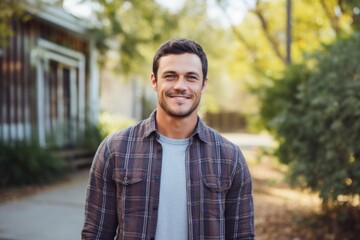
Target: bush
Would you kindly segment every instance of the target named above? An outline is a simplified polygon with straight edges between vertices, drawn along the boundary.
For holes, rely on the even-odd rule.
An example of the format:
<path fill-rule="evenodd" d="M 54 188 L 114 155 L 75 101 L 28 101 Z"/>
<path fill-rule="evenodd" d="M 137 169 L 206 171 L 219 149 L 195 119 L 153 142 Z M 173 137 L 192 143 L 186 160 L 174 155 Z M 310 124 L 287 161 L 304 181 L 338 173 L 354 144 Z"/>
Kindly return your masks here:
<path fill-rule="evenodd" d="M 360 187 L 360 69 L 359 65 L 360 53 L 360 38 L 359 33 L 350 38 L 339 40 L 311 56 L 306 63 L 292 66 L 285 72 L 284 77 L 274 82 L 274 86 L 266 91 L 263 99 L 262 114 L 269 128 L 273 130 L 280 143 L 277 153 L 280 160 L 290 166 L 290 178 L 294 184 L 309 188 L 319 193 L 326 207 L 359 205 Z"/>
<path fill-rule="evenodd" d="M 39 145 L 33 142 L 29 143 L 22 141 L 16 141 L 18 142 L 8 143 L 0 142 L 0 186 L 4 187 L 48 183 L 57 180 L 65 175 L 68 169 L 67 162 L 63 159 L 56 157 L 48 150 L 40 148 Z"/>
<path fill-rule="evenodd" d="M 107 135 L 117 131 L 121 130 L 130 126 L 136 123 L 136 120 L 117 115 L 115 115 L 105 112 L 103 112 L 100 117 L 100 127 L 104 135 Z"/>
<path fill-rule="evenodd" d="M 95 124 L 87 123 L 86 127 L 79 140 L 78 147 L 82 147 L 87 149 L 92 150 L 95 152 L 98 147 L 103 139 L 107 136 L 100 124 Z"/>

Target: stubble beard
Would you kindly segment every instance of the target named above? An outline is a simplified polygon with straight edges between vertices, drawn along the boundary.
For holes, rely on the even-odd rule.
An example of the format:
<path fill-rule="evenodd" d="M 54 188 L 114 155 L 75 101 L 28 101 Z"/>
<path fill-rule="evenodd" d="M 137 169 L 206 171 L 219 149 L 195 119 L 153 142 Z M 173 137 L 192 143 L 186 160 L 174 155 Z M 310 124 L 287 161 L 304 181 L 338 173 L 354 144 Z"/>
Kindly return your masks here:
<path fill-rule="evenodd" d="M 174 110 L 169 107 L 169 103 L 168 105 L 164 100 L 160 100 L 158 101 L 161 108 L 170 116 L 174 118 L 179 118 L 177 119 L 185 118 L 189 116 L 195 111 L 196 111 L 199 105 L 201 98 L 199 98 L 198 101 L 193 103 L 190 108 L 186 111 L 178 110 Z"/>

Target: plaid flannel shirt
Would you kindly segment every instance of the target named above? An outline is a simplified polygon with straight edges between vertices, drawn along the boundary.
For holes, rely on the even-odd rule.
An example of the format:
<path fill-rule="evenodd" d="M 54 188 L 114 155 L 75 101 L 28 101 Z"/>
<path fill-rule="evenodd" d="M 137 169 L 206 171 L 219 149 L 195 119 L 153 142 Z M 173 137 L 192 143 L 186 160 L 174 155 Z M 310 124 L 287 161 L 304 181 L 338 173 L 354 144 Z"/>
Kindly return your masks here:
<path fill-rule="evenodd" d="M 156 130 L 155 111 L 150 117 L 129 128 L 108 136 L 100 145 L 95 156 L 90 172 L 90 178 L 87 193 L 84 227 L 82 231 L 82 239 L 105 239 L 146 240 L 155 239 L 155 235 L 158 213 L 162 151 L 161 145 L 158 141 L 159 135 Z M 205 239 L 254 239 L 254 215 L 252 191 L 252 181 L 249 169 L 242 154 L 237 146 L 222 137 L 213 130 L 205 125 L 199 117 L 195 132 L 190 138 L 190 143 L 186 151 L 186 160 L 188 232 L 188 240 Z"/>

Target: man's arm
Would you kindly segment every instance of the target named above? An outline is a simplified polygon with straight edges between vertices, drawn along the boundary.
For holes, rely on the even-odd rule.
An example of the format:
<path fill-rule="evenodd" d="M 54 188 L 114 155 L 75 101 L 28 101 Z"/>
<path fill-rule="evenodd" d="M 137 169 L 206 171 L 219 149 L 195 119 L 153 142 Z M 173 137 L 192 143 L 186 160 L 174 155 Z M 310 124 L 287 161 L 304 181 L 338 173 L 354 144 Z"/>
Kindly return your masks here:
<path fill-rule="evenodd" d="M 89 185 L 88 185 L 85 210 L 85 220 L 84 227 L 82 231 L 82 239 L 99 239 L 103 240 L 110 239 L 114 239 L 118 225 L 116 207 L 116 186 L 112 179 L 113 169 L 113 164 L 109 156 L 108 145 L 109 138 L 107 138 L 100 145 L 94 158 L 90 173 Z"/>
<path fill-rule="evenodd" d="M 225 215 L 226 221 L 226 239 L 243 239 L 249 240 L 254 239 L 254 211 L 252 191 L 252 181 L 250 172 L 245 160 L 240 151 L 238 153 L 238 160 L 234 177 L 231 188 L 229 190 L 226 197 Z"/>

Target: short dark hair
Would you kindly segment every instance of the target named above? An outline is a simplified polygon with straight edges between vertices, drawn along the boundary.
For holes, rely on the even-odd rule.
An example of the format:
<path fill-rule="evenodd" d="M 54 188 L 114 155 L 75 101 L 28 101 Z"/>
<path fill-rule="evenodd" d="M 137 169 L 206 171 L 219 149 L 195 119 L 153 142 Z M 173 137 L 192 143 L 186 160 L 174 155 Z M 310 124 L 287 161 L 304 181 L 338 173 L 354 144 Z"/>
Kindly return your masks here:
<path fill-rule="evenodd" d="M 153 73 L 155 76 L 156 81 L 157 79 L 157 74 L 159 66 L 159 62 L 161 57 L 171 54 L 178 54 L 191 53 L 195 54 L 200 58 L 202 66 L 203 80 L 205 80 L 207 76 L 208 66 L 207 58 L 205 53 L 202 48 L 199 44 L 192 40 L 181 38 L 176 38 L 178 39 L 173 39 L 166 42 L 161 45 L 157 51 L 154 57 L 153 62 Z"/>

